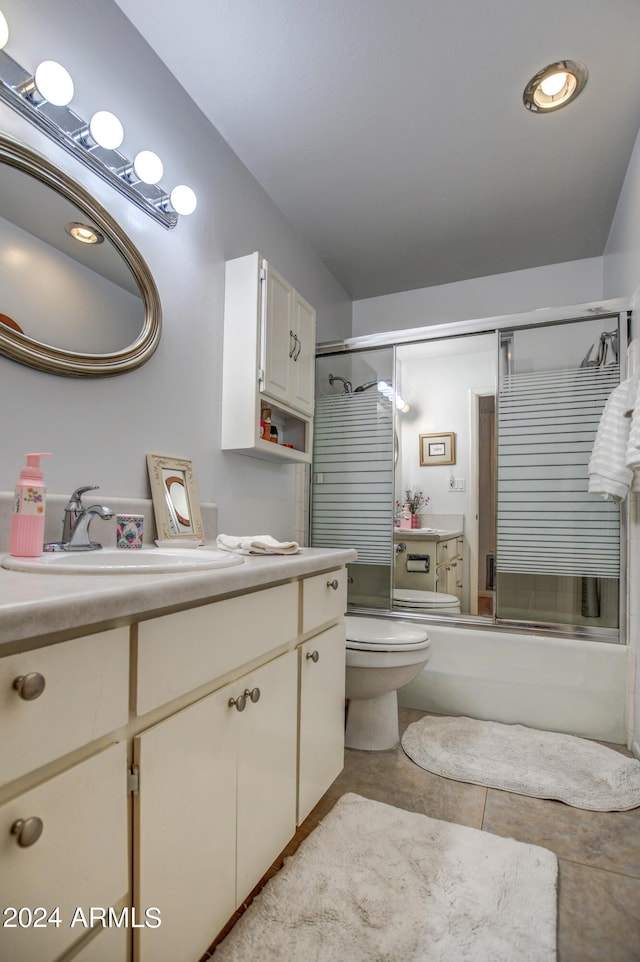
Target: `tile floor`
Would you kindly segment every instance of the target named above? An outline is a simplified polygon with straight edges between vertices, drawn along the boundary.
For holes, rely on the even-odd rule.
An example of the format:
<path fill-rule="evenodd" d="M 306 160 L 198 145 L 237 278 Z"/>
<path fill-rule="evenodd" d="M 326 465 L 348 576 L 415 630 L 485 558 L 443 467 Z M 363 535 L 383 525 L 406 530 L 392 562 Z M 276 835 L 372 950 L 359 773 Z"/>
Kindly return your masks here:
<path fill-rule="evenodd" d="M 545 847 L 555 852 L 559 861 L 558 926 L 558 962 L 640 962 L 640 808 L 629 812 L 597 813 L 576 809 L 555 801 L 541 800 L 445 779 L 421 769 L 398 748 L 390 752 L 376 753 L 346 750 L 344 770 L 299 829 L 280 859 L 275 862 L 257 889 L 282 866 L 282 857 L 292 854 L 343 793 L 352 792 L 402 808 Z M 410 709 L 400 709 L 400 731 L 424 714 Z M 229 931 L 231 922 L 217 941 Z M 214 945 L 204 959 L 211 958 Z M 625 752 L 620 746 L 609 746 Z"/>

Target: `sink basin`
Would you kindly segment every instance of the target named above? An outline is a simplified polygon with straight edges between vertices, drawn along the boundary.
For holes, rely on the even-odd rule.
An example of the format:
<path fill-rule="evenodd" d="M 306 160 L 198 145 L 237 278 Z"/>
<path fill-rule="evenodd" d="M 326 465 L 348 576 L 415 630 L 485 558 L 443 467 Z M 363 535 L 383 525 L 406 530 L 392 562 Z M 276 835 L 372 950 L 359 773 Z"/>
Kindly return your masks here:
<path fill-rule="evenodd" d="M 6 569 L 25 572 L 59 574 L 136 574 L 177 573 L 221 568 L 243 564 L 244 558 L 238 555 L 217 549 L 197 548 L 168 548 L 144 547 L 132 550 L 109 548 L 85 552 L 50 552 L 36 558 L 14 558 L 9 555 L 3 556 L 0 563 Z"/>

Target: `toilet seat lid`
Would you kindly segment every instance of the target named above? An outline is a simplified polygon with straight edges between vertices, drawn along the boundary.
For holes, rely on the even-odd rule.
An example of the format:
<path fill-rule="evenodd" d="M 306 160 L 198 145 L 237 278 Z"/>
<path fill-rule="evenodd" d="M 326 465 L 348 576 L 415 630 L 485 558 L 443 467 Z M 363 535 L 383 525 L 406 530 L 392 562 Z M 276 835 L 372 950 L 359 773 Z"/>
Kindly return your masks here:
<path fill-rule="evenodd" d="M 389 619 L 381 619 L 353 616 L 345 616 L 347 645 L 353 644 L 374 647 L 380 646 L 389 648 L 411 646 L 415 645 L 421 646 L 428 642 L 428 634 L 422 627 Z"/>
<path fill-rule="evenodd" d="M 432 608 L 459 606 L 460 602 L 457 596 L 440 592 L 412 589 L 395 589 L 393 596 L 394 602 L 401 602 L 418 607 L 425 606 Z"/>

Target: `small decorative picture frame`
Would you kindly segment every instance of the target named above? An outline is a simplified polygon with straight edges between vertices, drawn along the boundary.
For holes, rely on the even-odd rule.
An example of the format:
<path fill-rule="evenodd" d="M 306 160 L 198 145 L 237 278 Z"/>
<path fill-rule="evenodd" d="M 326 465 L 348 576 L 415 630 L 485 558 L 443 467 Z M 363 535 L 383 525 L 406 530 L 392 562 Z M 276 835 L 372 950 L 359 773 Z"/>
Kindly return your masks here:
<path fill-rule="evenodd" d="M 450 465 L 455 464 L 455 434 L 450 432 L 444 432 L 446 433 L 424 434 L 419 435 L 420 466 Z"/>
<path fill-rule="evenodd" d="M 162 540 L 179 539 L 189 539 L 199 545 L 204 543 L 203 528 L 191 460 L 166 457 L 155 454 L 147 454 L 147 463 L 158 537 Z"/>

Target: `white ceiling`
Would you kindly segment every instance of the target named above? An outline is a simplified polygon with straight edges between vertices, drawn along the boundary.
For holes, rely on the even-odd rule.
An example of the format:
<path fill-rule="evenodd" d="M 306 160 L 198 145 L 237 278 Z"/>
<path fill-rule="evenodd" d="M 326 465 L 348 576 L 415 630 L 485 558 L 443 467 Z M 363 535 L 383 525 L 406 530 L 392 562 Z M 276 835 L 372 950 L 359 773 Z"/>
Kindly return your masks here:
<path fill-rule="evenodd" d="M 602 255 L 640 121 L 640 0 L 282 0 L 115 0 L 299 232 L 354 299 L 594 256 Z M 581 60 L 590 70 L 584 93 L 565 109 L 543 116 L 530 113 L 522 105 L 522 91 L 533 73 L 559 59 Z"/>

